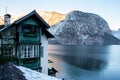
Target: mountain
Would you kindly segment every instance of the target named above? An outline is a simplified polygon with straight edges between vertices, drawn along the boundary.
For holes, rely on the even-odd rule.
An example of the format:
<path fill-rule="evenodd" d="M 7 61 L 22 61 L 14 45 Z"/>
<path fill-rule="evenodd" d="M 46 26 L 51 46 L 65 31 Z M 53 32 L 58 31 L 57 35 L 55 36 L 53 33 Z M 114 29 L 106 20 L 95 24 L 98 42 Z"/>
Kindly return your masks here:
<path fill-rule="evenodd" d="M 47 12 L 37 11 L 40 16 L 47 22 L 50 26 L 55 24 L 61 21 L 62 20 L 64 20 L 66 16 L 66 14 L 62 14 L 57 12 Z"/>
<path fill-rule="evenodd" d="M 117 37 L 116 38 L 120 39 L 120 29 L 116 30 L 118 31 L 112 31 L 113 36 Z"/>
<path fill-rule="evenodd" d="M 99 45 L 114 44 L 118 44 L 120 41 L 111 34 L 111 30 L 110 30 L 108 25 L 106 21 L 98 15 L 90 13 L 87 13 L 79 11 L 73 11 L 69 13 L 68 13 L 65 19 L 56 24 L 51 27 L 49 31 L 54 34 L 56 38 L 55 39 L 51 39 L 50 42 L 51 43 L 61 44 L 68 45 Z"/>
<path fill-rule="evenodd" d="M 0 16 L 0 25 L 4 23 L 3 20 L 4 22 L 3 17 L 3 16 Z"/>

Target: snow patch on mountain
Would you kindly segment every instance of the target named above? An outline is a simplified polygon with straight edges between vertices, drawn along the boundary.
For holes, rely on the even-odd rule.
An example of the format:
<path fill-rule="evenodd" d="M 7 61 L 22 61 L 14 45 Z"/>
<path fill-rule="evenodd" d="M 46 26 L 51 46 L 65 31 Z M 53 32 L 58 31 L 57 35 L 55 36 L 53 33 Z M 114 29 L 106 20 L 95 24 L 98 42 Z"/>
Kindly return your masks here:
<path fill-rule="evenodd" d="M 113 36 L 117 37 L 116 38 L 120 39 L 120 29 L 116 30 L 118 31 L 112 31 Z"/>

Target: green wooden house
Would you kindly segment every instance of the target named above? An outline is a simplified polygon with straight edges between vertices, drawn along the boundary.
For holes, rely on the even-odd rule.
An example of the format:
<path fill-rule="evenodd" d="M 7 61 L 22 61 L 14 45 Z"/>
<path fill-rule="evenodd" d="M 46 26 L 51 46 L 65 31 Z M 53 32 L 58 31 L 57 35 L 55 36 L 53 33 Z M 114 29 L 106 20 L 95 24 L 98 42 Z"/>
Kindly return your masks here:
<path fill-rule="evenodd" d="M 52 38 L 54 37 L 48 30 L 50 26 L 42 19 L 38 13 L 35 10 L 30 13 L 17 20 L 10 24 L 10 17 L 12 17 L 8 14 L 7 13 L 4 17 L 4 25 L 1 25 L 0 28 L 0 41 L 1 51 L 0 55 L 6 58 L 7 59 L 9 59 L 12 63 L 23 66 L 40 71 L 43 73 L 49 74 L 48 73 L 48 38 Z"/>

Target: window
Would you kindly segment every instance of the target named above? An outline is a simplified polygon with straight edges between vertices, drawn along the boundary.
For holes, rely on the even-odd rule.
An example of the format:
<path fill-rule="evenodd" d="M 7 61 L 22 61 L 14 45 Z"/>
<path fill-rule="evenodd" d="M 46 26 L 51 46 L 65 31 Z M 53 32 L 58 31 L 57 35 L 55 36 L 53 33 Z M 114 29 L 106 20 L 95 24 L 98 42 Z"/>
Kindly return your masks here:
<path fill-rule="evenodd" d="M 41 58 L 42 56 L 43 58 L 43 48 L 44 50 L 43 45 L 40 49 Z"/>
<path fill-rule="evenodd" d="M 33 34 L 36 33 L 36 26 L 35 25 L 31 25 L 25 24 L 27 25 L 24 25 L 22 29 L 23 31 L 23 33 Z"/>
<path fill-rule="evenodd" d="M 29 36 L 27 37 L 31 36 L 35 37 L 36 35 L 36 26 L 35 25 L 31 25 L 27 24 L 22 27 L 23 36 L 27 36 L 25 37 Z"/>
<path fill-rule="evenodd" d="M 4 48 L 3 50 L 2 48 L 2 54 L 6 57 L 12 57 L 13 56 L 12 52 L 13 54 L 12 49 L 8 48 Z"/>
<path fill-rule="evenodd" d="M 28 58 L 39 57 L 39 45 L 22 45 L 21 48 L 21 58 Z"/>
<path fill-rule="evenodd" d="M 38 54 L 39 52 L 39 46 L 34 46 L 34 52 L 35 54 L 34 55 L 35 57 L 40 55 Z"/>

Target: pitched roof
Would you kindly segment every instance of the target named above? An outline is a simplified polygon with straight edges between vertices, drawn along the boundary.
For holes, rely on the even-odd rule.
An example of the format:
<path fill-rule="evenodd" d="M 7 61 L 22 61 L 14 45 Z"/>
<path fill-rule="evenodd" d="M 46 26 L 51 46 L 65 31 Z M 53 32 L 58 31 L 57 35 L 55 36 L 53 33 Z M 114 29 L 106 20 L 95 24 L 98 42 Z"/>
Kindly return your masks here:
<path fill-rule="evenodd" d="M 10 27 L 14 25 L 18 24 L 30 17 L 33 16 L 37 19 L 39 20 L 37 21 L 42 21 L 44 23 L 43 30 L 45 33 L 47 38 L 53 38 L 54 37 L 48 30 L 47 32 L 48 27 L 49 29 L 50 27 L 42 18 L 34 9 L 33 11 L 26 15 L 22 17 L 15 21 L 9 26 Z M 4 25 L 0 25 L 0 32 L 6 29 L 7 28 L 9 28 L 7 27 L 4 27 Z"/>
<path fill-rule="evenodd" d="M 3 26 L 5 25 L 0 25 L 0 32 L 4 30 L 6 27 Z"/>
<path fill-rule="evenodd" d="M 43 31 L 45 32 L 47 38 L 54 38 L 54 34 L 53 36 L 48 30 Z"/>
<path fill-rule="evenodd" d="M 13 22 L 13 24 L 17 24 L 23 21 L 33 15 L 38 19 L 44 23 L 45 24 L 45 28 L 49 28 L 50 27 L 42 18 L 34 9 L 33 11 L 28 14 L 25 16 L 24 16 L 21 18 Z"/>

